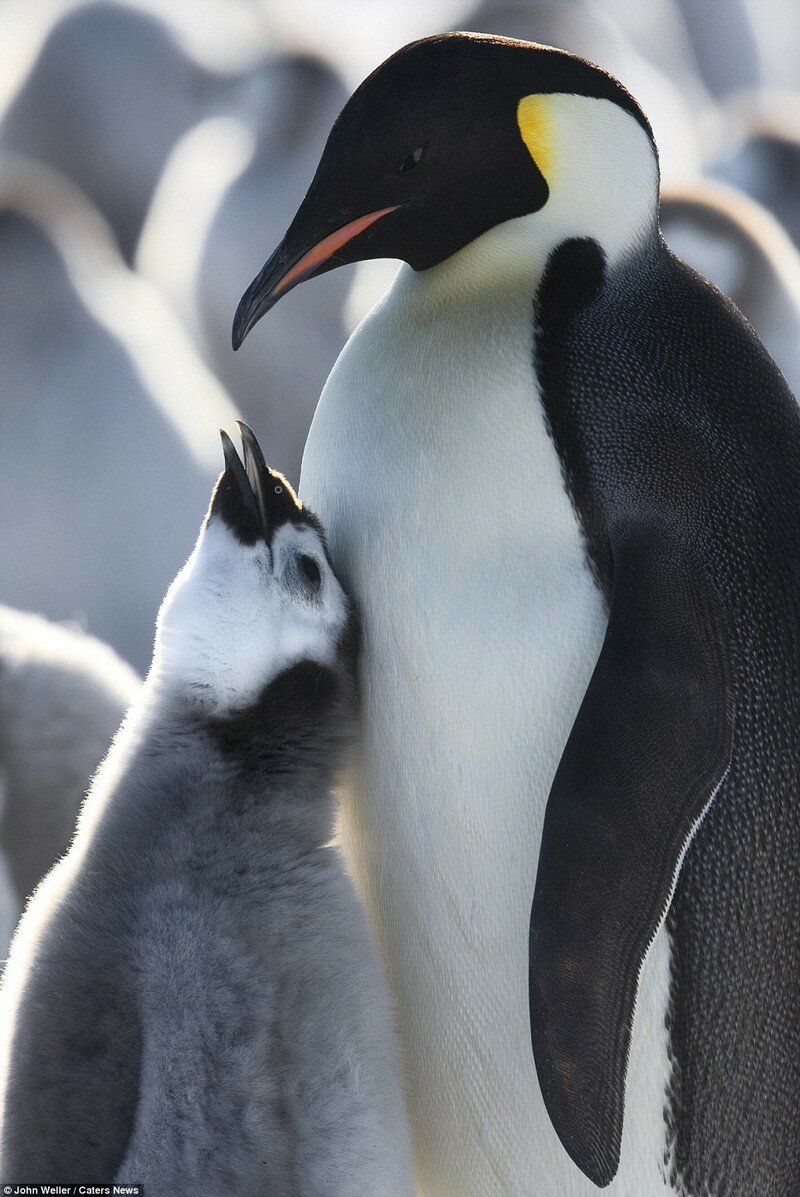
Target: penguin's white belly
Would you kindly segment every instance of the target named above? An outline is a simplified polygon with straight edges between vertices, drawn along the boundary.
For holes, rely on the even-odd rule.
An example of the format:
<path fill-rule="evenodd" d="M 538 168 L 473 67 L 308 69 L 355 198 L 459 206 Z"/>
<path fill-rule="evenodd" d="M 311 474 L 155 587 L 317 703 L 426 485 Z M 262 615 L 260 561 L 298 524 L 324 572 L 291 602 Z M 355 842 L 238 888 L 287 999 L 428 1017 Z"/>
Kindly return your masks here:
<path fill-rule="evenodd" d="M 327 526 L 335 564 L 359 605 L 364 627 L 362 678 L 363 750 L 360 772 L 343 811 L 343 839 L 378 935 L 398 1007 L 421 1192 L 427 1197 L 576 1197 L 599 1192 L 572 1163 L 554 1134 L 541 1099 L 530 1044 L 527 979 L 528 929 L 544 812 L 550 785 L 600 649 L 606 620 L 538 399 L 532 364 L 531 299 L 497 300 L 489 327 L 484 304 L 439 305 L 408 272 L 350 340 L 325 387 L 308 441 L 300 490 Z M 633 1041 L 621 1169 L 607 1194 L 641 1197 L 664 1192 L 668 947 L 662 931 L 647 959 Z"/>

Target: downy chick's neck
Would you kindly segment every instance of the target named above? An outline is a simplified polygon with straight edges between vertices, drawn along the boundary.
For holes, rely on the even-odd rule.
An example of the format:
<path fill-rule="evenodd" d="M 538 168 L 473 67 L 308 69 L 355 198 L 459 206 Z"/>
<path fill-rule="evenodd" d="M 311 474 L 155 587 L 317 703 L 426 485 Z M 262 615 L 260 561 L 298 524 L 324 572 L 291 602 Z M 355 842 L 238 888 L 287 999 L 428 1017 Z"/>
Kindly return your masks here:
<path fill-rule="evenodd" d="M 218 717 L 174 694 L 165 693 L 146 681 L 95 780 L 81 820 L 83 825 L 95 825 L 91 839 L 101 836 L 104 812 L 111 814 L 118 839 L 124 839 L 132 851 L 148 850 L 174 830 L 186 831 L 189 839 L 203 836 L 218 820 L 243 832 L 236 850 L 246 857 L 251 836 L 265 836 L 291 850 L 306 851 L 327 843 L 332 838 L 335 813 L 332 789 L 352 732 L 352 697 L 350 684 L 341 671 L 306 660 L 291 667 L 266 687 L 255 704 Z"/>

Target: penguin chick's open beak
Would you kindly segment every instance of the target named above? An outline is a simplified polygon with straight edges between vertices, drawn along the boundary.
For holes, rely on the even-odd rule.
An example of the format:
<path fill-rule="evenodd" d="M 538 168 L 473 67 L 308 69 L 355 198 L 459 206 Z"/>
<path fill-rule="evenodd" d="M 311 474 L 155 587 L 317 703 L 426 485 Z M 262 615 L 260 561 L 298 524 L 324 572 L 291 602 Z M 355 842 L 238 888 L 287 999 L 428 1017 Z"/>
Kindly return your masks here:
<path fill-rule="evenodd" d="M 225 460 L 225 469 L 219 480 L 212 499 L 210 514 L 219 515 L 242 543 L 252 544 L 263 538 L 269 545 L 277 528 L 285 522 L 303 520 L 307 517 L 291 486 L 284 476 L 268 467 L 257 439 L 251 429 L 241 421 L 236 421 L 242 440 L 242 459 L 238 454 L 230 438 L 224 430 L 220 430 Z"/>
<path fill-rule="evenodd" d="M 253 544 L 264 535 L 264 525 L 260 495 L 260 485 L 253 484 L 228 434 L 222 428 L 220 432 L 225 462 L 225 469 L 218 482 L 212 501 L 211 511 L 219 515 L 243 543 Z"/>
<path fill-rule="evenodd" d="M 278 300 L 296 285 L 331 266 L 334 255 L 378 220 L 396 210 L 399 205 L 392 205 L 361 216 L 345 224 L 315 244 L 311 249 L 294 252 L 291 246 L 291 230 L 268 260 L 259 274 L 247 289 L 238 306 L 233 323 L 232 342 L 234 350 L 238 349 L 249 332 L 262 316 L 272 308 Z"/>
<path fill-rule="evenodd" d="M 258 441 L 253 432 L 243 421 L 236 421 L 242 439 L 244 468 L 259 507 L 265 538 L 270 539 L 275 521 L 271 519 L 268 504 L 268 495 L 267 490 L 270 474 Z"/>

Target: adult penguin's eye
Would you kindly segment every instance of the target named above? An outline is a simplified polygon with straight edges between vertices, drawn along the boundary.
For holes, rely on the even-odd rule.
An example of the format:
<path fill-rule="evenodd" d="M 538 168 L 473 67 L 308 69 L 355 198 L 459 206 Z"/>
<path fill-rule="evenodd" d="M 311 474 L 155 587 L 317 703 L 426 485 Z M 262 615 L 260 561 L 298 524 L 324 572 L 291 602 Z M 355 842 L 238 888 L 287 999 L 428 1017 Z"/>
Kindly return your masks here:
<path fill-rule="evenodd" d="M 404 160 L 399 169 L 399 173 L 405 173 L 416 167 L 423 157 L 427 148 L 427 142 L 410 152 Z"/>

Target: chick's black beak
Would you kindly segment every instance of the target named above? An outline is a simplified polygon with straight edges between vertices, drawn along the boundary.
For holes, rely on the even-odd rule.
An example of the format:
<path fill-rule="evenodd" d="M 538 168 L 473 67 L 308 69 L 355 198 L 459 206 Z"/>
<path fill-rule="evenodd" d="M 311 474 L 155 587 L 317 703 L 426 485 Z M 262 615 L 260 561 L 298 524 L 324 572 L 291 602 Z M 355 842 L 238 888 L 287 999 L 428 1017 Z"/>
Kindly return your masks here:
<path fill-rule="evenodd" d="M 256 500 L 265 538 L 269 541 L 272 533 L 274 521 L 271 520 L 267 500 L 269 471 L 259 444 L 252 430 L 243 421 L 236 421 L 242 440 L 244 468 Z"/>
<path fill-rule="evenodd" d="M 266 463 L 259 443 L 253 431 L 243 421 L 236 421 L 242 440 L 244 468 L 259 508 L 261 533 L 269 544 L 277 528 L 285 522 L 297 519 L 302 509 L 293 489 L 283 475 L 271 469 Z"/>
<path fill-rule="evenodd" d="M 212 498 L 210 513 L 221 517 L 242 543 L 253 544 L 263 535 L 262 527 L 263 523 L 257 490 L 253 487 L 246 470 L 230 438 L 224 430 L 220 430 L 225 463 L 225 469 L 219 479 Z"/>
<path fill-rule="evenodd" d="M 395 210 L 400 205 L 392 205 L 368 213 L 344 224 L 308 248 L 295 249 L 292 228 L 243 295 L 234 317 L 232 340 L 234 350 L 238 349 L 249 332 L 263 315 L 297 284 L 339 264 L 334 258 L 347 244 L 364 232 L 377 221 Z"/>

